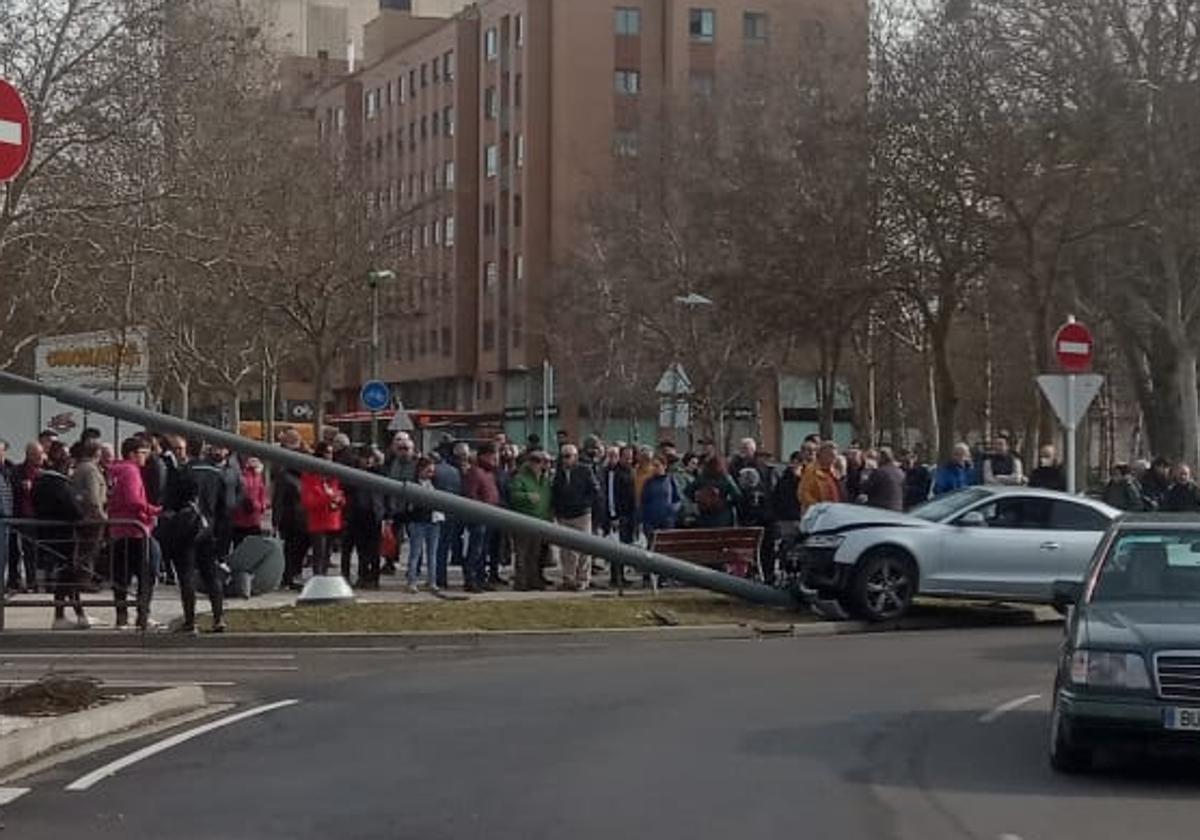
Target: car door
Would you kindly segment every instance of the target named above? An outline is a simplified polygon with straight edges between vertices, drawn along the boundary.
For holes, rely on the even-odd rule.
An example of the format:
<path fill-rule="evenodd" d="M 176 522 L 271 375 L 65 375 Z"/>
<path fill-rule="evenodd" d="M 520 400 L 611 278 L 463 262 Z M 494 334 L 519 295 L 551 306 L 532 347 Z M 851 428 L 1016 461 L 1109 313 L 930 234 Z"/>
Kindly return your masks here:
<path fill-rule="evenodd" d="M 1031 577 L 1037 567 L 1035 558 L 1061 550 L 1061 542 L 1057 549 L 1051 546 L 1053 540 L 1048 536 L 1053 500 L 1047 497 L 1004 494 L 983 502 L 966 511 L 950 524 L 951 531 L 943 540 L 940 565 L 936 578 L 926 581 L 922 591 L 1015 598 L 1026 597 L 1035 590 Z"/>
<path fill-rule="evenodd" d="M 1054 499 L 1051 506 L 1049 528 L 1039 546 L 1040 550 L 1036 557 L 1022 558 L 1021 562 L 1029 565 L 1027 574 L 1023 575 L 1022 588 L 1028 590 L 1028 596 L 1049 602 L 1054 582 L 1058 580 L 1082 580 L 1097 547 L 1110 523 L 1110 519 L 1099 511 L 1085 504 L 1063 499 Z"/>

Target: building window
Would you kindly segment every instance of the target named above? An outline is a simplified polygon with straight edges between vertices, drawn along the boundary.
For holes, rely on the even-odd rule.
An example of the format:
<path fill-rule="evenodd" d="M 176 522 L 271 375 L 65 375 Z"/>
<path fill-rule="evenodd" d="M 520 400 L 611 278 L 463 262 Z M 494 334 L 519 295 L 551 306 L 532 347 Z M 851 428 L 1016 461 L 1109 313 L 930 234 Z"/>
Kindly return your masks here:
<path fill-rule="evenodd" d="M 430 243 L 430 225 L 427 224 L 422 226 L 422 233 L 421 244 L 422 248 L 428 247 Z"/>
<path fill-rule="evenodd" d="M 379 92 L 377 88 L 366 93 L 365 102 L 366 120 L 374 120 L 378 114 L 379 107 Z"/>
<path fill-rule="evenodd" d="M 523 134 L 517 134 L 515 140 L 515 164 L 516 168 L 523 168 L 525 157 L 525 144 Z"/>
<path fill-rule="evenodd" d="M 433 244 L 436 246 L 442 244 L 443 232 L 443 223 L 440 219 L 434 222 L 433 239 Z"/>
<path fill-rule="evenodd" d="M 754 12 L 746 12 L 743 17 L 744 31 L 744 38 L 748 41 L 763 41 L 767 40 L 768 25 L 768 16 L 766 13 Z"/>
<path fill-rule="evenodd" d="M 495 323 L 491 320 L 485 320 L 483 327 L 482 343 L 484 351 L 489 351 L 494 349 L 495 345 Z"/>
<path fill-rule="evenodd" d="M 513 199 L 512 211 L 513 215 L 513 226 L 518 228 L 522 226 L 523 218 L 523 201 L 521 195 L 516 195 Z"/>
<path fill-rule="evenodd" d="M 514 259 L 514 279 L 517 285 L 524 279 L 524 264 L 523 255 L 517 254 Z M 518 291 L 519 287 L 514 284 L 514 294 Z"/>
<path fill-rule="evenodd" d="M 386 85 L 386 104 L 390 106 L 393 102 L 393 83 L 390 78 Z"/>
<path fill-rule="evenodd" d="M 494 60 L 498 57 L 499 45 L 498 30 L 494 27 L 486 29 L 485 36 L 485 56 L 487 60 Z"/>
<path fill-rule="evenodd" d="M 409 71 L 409 89 L 411 96 L 416 97 L 417 87 L 417 72 L 415 68 Z"/>
<path fill-rule="evenodd" d="M 420 120 L 420 136 L 423 140 L 427 138 L 428 134 L 428 120 L 426 116 L 422 116 Z"/>
<path fill-rule="evenodd" d="M 453 80 L 455 71 L 454 66 L 454 55 L 453 51 L 448 51 L 442 56 L 443 72 L 442 74 L 445 81 L 449 82 Z"/>
<path fill-rule="evenodd" d="M 514 18 L 514 40 L 517 47 L 523 46 L 524 42 L 524 26 L 523 15 L 518 14 Z"/>
<path fill-rule="evenodd" d="M 641 32 L 641 10 L 637 8 L 631 8 L 617 7 L 615 11 L 615 34 L 621 36 L 639 36 Z"/>
<path fill-rule="evenodd" d="M 498 150 L 495 144 L 490 144 L 485 147 L 485 176 L 490 178 L 498 176 L 499 166 Z"/>
<path fill-rule="evenodd" d="M 494 294 L 496 290 L 498 279 L 498 274 L 497 263 L 493 261 L 489 261 L 485 263 L 484 280 L 484 290 L 485 294 Z"/>
<path fill-rule="evenodd" d="M 404 104 L 406 100 L 404 77 L 402 75 L 398 77 L 397 82 L 398 100 L 400 104 Z"/>
<path fill-rule="evenodd" d="M 441 335 L 442 353 L 444 357 L 448 357 L 452 356 L 452 333 L 450 327 L 441 327 Z"/>
<path fill-rule="evenodd" d="M 513 91 L 513 101 L 514 107 L 521 107 L 523 99 L 523 74 L 518 73 L 515 77 Z"/>
<path fill-rule="evenodd" d="M 428 64 L 422 63 L 420 67 L 420 77 L 421 87 L 424 88 L 428 86 Z"/>
<path fill-rule="evenodd" d="M 338 107 L 335 113 L 335 126 L 338 134 L 344 134 L 345 126 L 346 121 L 344 108 Z"/>
<path fill-rule="evenodd" d="M 635 70 L 625 70 L 619 69 L 615 71 L 615 88 L 617 93 L 623 95 L 636 95 L 640 89 L 640 72 Z"/>
<path fill-rule="evenodd" d="M 491 203 L 486 203 L 483 207 L 483 234 L 486 236 L 494 235 L 496 230 L 496 212 L 495 205 Z"/>
<path fill-rule="evenodd" d="M 431 123 L 431 132 L 434 137 L 438 136 L 440 132 L 441 121 L 438 114 L 435 112 L 431 117 L 430 121 Z"/>
<path fill-rule="evenodd" d="M 448 216 L 445 220 L 444 239 L 446 247 L 453 247 L 455 243 L 455 216 Z"/>
<path fill-rule="evenodd" d="M 432 192 L 432 184 L 433 180 L 432 173 L 426 172 L 423 175 L 423 185 L 425 194 Z"/>
<path fill-rule="evenodd" d="M 615 132 L 613 146 L 614 155 L 621 158 L 637 158 L 639 153 L 639 142 L 637 132 L 632 130 L 619 130 Z"/>
<path fill-rule="evenodd" d="M 440 72 L 441 66 L 439 61 L 436 57 L 431 63 L 432 69 L 432 83 L 437 84 L 440 80 Z"/>
<path fill-rule="evenodd" d="M 448 137 L 453 137 L 455 132 L 454 110 L 452 106 L 448 106 L 443 109 L 442 120 L 443 118 L 443 133 Z"/>
<path fill-rule="evenodd" d="M 454 161 L 446 161 L 443 167 L 443 182 L 446 189 L 452 191 L 455 187 L 455 165 Z"/>
<path fill-rule="evenodd" d="M 487 119 L 497 119 L 499 112 L 499 105 L 495 86 L 486 88 L 484 95 L 484 114 Z"/>
<path fill-rule="evenodd" d="M 715 13 L 714 9 L 692 8 L 689 12 L 689 33 L 691 40 L 702 42 L 713 42 L 715 35 Z"/>
<path fill-rule="evenodd" d="M 416 122 L 412 120 L 409 124 L 409 138 L 410 148 L 415 148 L 416 142 Z"/>

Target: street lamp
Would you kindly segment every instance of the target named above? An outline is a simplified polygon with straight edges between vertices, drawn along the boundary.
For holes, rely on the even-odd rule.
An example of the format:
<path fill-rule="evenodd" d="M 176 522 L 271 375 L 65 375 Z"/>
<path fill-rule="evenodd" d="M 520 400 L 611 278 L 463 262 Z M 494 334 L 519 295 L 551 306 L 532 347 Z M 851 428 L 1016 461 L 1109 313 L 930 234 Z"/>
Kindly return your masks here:
<path fill-rule="evenodd" d="M 368 273 L 368 285 L 371 291 L 372 321 L 369 368 L 369 378 L 376 381 L 380 375 L 380 286 L 381 282 L 395 281 L 396 275 L 393 270 L 383 270 L 373 270 Z M 373 444 L 378 444 L 378 425 L 374 412 L 372 412 L 371 433 L 371 440 Z"/>
<path fill-rule="evenodd" d="M 675 303 L 685 307 L 688 313 L 688 334 L 690 341 L 689 352 L 694 352 L 698 344 L 698 336 L 696 330 L 695 313 L 697 308 L 713 306 L 715 301 L 694 291 L 683 295 L 679 295 L 674 298 Z M 724 435 L 723 420 L 723 409 L 721 407 L 718 418 L 718 437 L 723 439 Z M 677 403 L 673 403 L 672 414 L 672 421 L 675 422 Z M 683 369 L 678 359 L 675 364 Z M 688 393 L 691 393 L 690 382 L 688 388 Z M 689 438 L 693 437 L 690 430 Z M 697 358 L 691 361 L 699 361 Z M 691 419 L 689 415 L 689 425 Z"/>

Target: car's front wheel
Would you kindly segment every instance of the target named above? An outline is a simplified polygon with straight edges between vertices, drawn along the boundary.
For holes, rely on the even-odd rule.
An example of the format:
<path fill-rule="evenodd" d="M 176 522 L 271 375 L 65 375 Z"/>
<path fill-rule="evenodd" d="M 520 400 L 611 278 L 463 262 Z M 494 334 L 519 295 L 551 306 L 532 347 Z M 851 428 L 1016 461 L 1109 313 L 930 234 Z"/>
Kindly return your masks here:
<path fill-rule="evenodd" d="M 1049 758 L 1051 766 L 1055 771 L 1066 774 L 1076 774 L 1085 772 L 1091 768 L 1093 761 L 1093 752 L 1091 748 L 1079 744 L 1072 739 L 1069 725 L 1062 714 L 1057 698 L 1052 709 Z"/>
<path fill-rule="evenodd" d="M 911 559 L 901 553 L 889 551 L 880 551 L 872 554 L 862 561 L 854 578 L 850 598 L 850 604 L 854 613 L 869 621 L 885 621 L 899 618 L 909 610 L 917 589 L 916 568 Z"/>

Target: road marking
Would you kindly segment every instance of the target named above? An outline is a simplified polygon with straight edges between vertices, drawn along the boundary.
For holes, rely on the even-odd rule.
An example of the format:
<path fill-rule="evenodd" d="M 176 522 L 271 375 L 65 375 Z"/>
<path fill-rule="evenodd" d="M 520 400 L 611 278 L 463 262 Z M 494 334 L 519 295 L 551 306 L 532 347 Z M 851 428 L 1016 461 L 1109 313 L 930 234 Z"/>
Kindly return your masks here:
<path fill-rule="evenodd" d="M 172 736 L 129 754 L 83 776 L 66 786 L 64 790 L 77 792 L 86 791 L 97 783 L 138 762 L 212 731 L 257 716 L 297 704 L 300 700 L 290 699 L 253 708 L 194 728 Z"/>
<path fill-rule="evenodd" d="M 8 805 L 15 801 L 24 795 L 30 792 L 31 788 L 13 787 L 0 787 L 0 806 Z"/>
<path fill-rule="evenodd" d="M 1030 694 L 1004 703 L 979 717 L 979 722 L 985 724 L 989 724 L 994 722 L 1004 715 L 1036 700 L 1040 699 L 1042 695 L 1038 694 Z"/>
<path fill-rule="evenodd" d="M 296 657 L 292 654 L 201 654 L 131 652 L 127 653 L 8 653 L 0 654 L 0 660 L 27 659 L 115 659 L 119 660 L 132 659 L 160 659 L 168 661 L 189 660 L 208 661 L 212 660 L 231 661 L 264 661 L 269 660 L 294 661 Z"/>
<path fill-rule="evenodd" d="M 999 835 L 998 840 L 1023 840 L 1019 835 L 1008 833 Z"/>
<path fill-rule="evenodd" d="M 107 688 L 171 688 L 181 686 L 220 687 L 231 687 L 238 684 L 234 681 L 201 681 L 185 680 L 173 681 L 125 679 L 117 680 L 100 680 L 100 685 Z M 40 677 L 27 679 L 0 679 L 0 686 L 24 686 L 39 682 Z"/>

